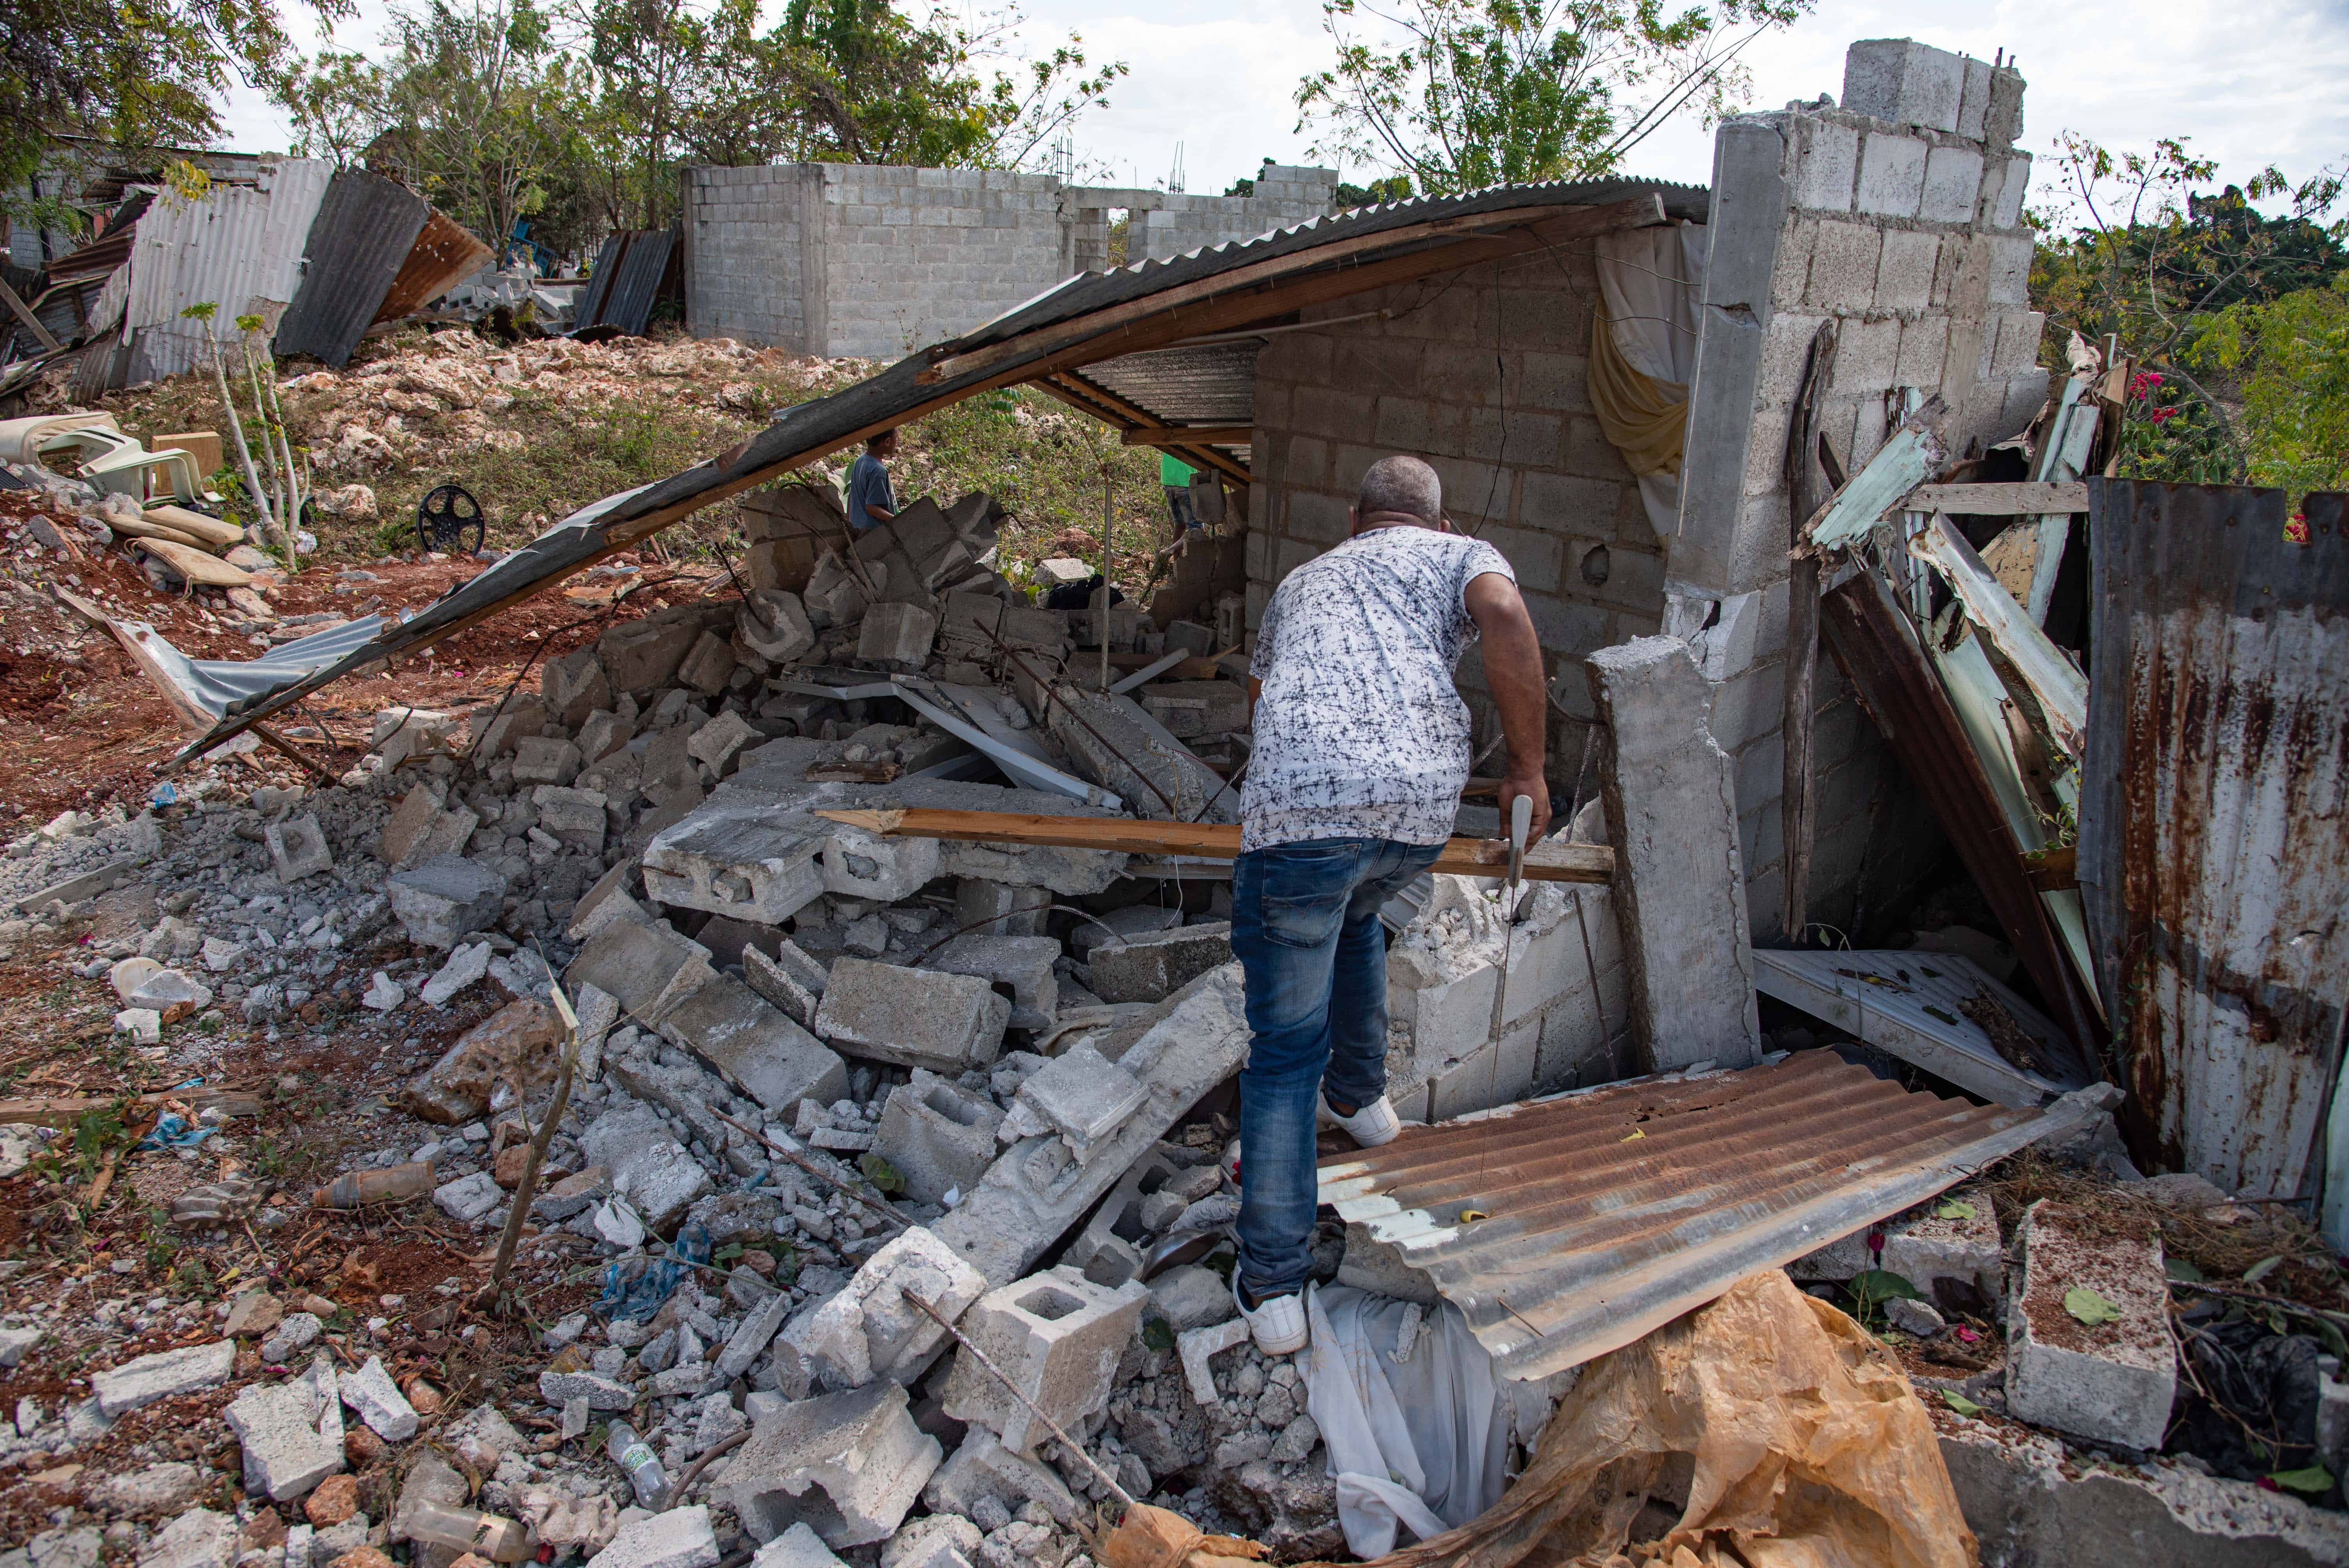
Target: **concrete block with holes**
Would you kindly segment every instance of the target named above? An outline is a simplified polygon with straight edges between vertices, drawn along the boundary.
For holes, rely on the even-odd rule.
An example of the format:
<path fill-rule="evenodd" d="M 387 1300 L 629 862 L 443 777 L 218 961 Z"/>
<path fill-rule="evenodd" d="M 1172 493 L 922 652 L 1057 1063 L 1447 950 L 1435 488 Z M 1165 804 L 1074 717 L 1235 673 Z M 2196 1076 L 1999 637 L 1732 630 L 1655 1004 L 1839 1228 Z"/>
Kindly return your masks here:
<path fill-rule="evenodd" d="M 901 1173 L 907 1197 L 922 1202 L 943 1202 L 948 1192 L 969 1193 L 997 1154 L 996 1130 L 1004 1115 L 987 1097 L 967 1091 L 949 1079 L 917 1067 L 909 1082 L 891 1091 L 875 1134 L 874 1150 Z"/>
<path fill-rule="evenodd" d="M 896 1530 L 944 1455 L 939 1443 L 914 1425 L 905 1387 L 895 1382 L 878 1380 L 850 1391 L 795 1401 L 762 1418 L 724 1473 L 729 1501 L 753 1540 L 769 1542 L 803 1522 L 834 1550 L 886 1540 Z"/>
<path fill-rule="evenodd" d="M 1137 1280 L 1111 1288 L 1088 1280 L 1079 1270 L 1065 1264 L 999 1288 L 980 1298 L 961 1322 L 963 1332 L 1036 1409 L 1067 1430 L 1107 1405 L 1117 1363 L 1136 1326 L 1149 1291 Z M 942 1399 L 947 1415 L 994 1430 L 1012 1452 L 1027 1453 L 1051 1436 L 1048 1429 L 966 1349 L 958 1350 Z"/>

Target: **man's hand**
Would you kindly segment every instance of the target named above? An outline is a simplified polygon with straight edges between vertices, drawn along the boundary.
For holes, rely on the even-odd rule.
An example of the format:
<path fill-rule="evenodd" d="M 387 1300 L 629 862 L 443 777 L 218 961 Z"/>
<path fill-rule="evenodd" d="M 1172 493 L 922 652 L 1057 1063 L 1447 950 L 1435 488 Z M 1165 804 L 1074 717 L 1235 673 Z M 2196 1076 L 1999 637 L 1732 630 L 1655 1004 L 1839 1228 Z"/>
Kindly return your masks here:
<path fill-rule="evenodd" d="M 1465 605 L 1479 629 L 1486 683 L 1494 697 L 1507 744 L 1509 764 L 1498 793 L 1503 838 L 1506 837 L 1512 799 L 1520 794 L 1531 797 L 1534 804 L 1528 843 L 1537 841 L 1546 830 L 1552 813 L 1542 769 L 1546 746 L 1547 696 L 1539 640 L 1517 588 L 1506 575 L 1489 572 L 1472 579 L 1465 592 Z"/>
<path fill-rule="evenodd" d="M 1511 769 L 1500 782 L 1497 798 L 1500 810 L 1501 840 L 1506 842 L 1508 838 L 1513 799 L 1519 795 L 1530 796 L 1533 803 L 1527 839 L 1528 847 L 1539 841 L 1546 832 L 1551 818 L 1551 808 L 1547 782 L 1537 765 L 1530 769 L 1520 769 L 1513 760 Z"/>

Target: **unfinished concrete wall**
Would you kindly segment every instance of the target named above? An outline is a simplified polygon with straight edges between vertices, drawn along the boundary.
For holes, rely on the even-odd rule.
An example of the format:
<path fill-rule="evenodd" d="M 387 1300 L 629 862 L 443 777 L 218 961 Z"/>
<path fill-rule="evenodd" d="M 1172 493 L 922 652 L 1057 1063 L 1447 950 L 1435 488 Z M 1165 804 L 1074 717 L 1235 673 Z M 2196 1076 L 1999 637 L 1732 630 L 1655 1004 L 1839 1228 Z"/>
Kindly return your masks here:
<path fill-rule="evenodd" d="M 923 345 L 968 331 L 1079 271 L 1105 264 L 1110 211 L 1127 210 L 1129 259 L 1168 256 L 1327 214 L 1336 171 L 1268 166 L 1254 197 L 1228 198 L 1063 186 L 1055 177 L 1000 171 L 835 164 L 688 169 L 683 181 L 688 330 L 823 355 L 894 358 Z"/>
<path fill-rule="evenodd" d="M 1714 624 L 1697 640 L 1708 676 L 1718 684 L 1712 732 L 1735 756 L 1749 911 L 1757 942 L 1781 935 L 1785 866 L 1781 817 L 1789 506 L 1784 471 L 1785 433 L 1810 345 L 1823 321 L 1837 321 L 1839 341 L 1821 423 L 1847 467 L 1856 469 L 1881 444 L 1903 388 L 1941 397 L 1950 407 L 1952 451 L 1976 450 L 2022 429 L 2044 398 L 2045 375 L 2034 366 L 2043 321 L 2027 304 L 2033 235 L 2020 222 L 2031 160 L 2013 147 L 2021 131 L 2023 81 L 2017 73 L 1900 39 L 1855 43 L 1847 57 L 1843 107 L 1803 106 L 1726 121 L 1717 134 L 1709 257 L 1678 530 L 1669 552 L 1673 631 Z M 1864 892 L 1904 886 L 1939 852 L 1940 838 L 1824 651 L 1817 681 L 1816 830 L 1809 888 L 1811 918 L 1841 927 L 1851 921 Z"/>
<path fill-rule="evenodd" d="M 1328 167 L 1264 165 L 1247 197 L 1195 195 L 1141 189 L 1070 187 L 1063 194 L 1061 211 L 1070 232 L 1069 273 L 1106 268 L 1111 211 L 1123 209 L 1128 215 L 1124 255 L 1128 263 L 1173 257 L 1199 248 L 1247 238 L 1330 214 L 1334 199 L 1337 171 Z"/>
<path fill-rule="evenodd" d="M 1578 665 L 1588 651 L 1660 630 L 1663 607 L 1664 553 L 1619 451 L 1606 439 L 1587 401 L 1586 367 L 1598 284 L 1587 246 L 1475 267 L 1340 301 L 1309 315 L 1354 318 L 1272 336 L 1257 361 L 1247 621 L 1251 637 L 1274 588 L 1295 567 L 1346 538 L 1349 509 L 1367 465 L 1394 451 L 1424 456 L 1440 472 L 1448 515 L 1509 558 L 1542 640 L 1547 674 L 1572 718 L 1552 717 L 1548 776 L 1565 782 L 1577 777 L 1592 708 Z M 1463 659 L 1458 685 L 1475 717 L 1477 749 L 1500 732 L 1477 653 Z"/>

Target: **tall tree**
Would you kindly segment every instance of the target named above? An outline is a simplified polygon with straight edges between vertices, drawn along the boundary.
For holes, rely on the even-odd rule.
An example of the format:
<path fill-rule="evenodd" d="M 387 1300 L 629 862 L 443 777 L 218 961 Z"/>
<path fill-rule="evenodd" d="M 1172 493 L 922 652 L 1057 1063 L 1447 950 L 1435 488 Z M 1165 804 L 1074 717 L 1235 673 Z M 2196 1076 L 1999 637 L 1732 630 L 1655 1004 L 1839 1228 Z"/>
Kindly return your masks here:
<path fill-rule="evenodd" d="M 1606 174 L 1674 114 L 1692 104 L 1710 119 L 1722 113 L 1750 83 L 1736 57 L 1753 39 L 1808 12 L 1815 0 L 1719 0 L 1718 7 L 1668 14 L 1661 0 L 1398 0 L 1385 9 L 1360 0 L 1323 0 L 1323 23 L 1337 49 L 1334 65 L 1303 78 L 1296 95 L 1301 123 L 1319 129 L 1315 153 L 1404 174 L 1423 192 L 1439 194 L 1498 184 Z"/>

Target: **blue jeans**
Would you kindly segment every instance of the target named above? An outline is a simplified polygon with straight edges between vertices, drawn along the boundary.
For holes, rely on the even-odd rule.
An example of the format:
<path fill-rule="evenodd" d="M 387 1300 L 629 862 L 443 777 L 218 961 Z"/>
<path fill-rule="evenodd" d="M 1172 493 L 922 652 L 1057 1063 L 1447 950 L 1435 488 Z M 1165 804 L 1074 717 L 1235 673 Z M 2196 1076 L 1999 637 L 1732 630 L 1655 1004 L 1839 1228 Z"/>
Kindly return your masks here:
<path fill-rule="evenodd" d="M 1242 1207 L 1238 1226 L 1240 1275 L 1258 1297 L 1299 1290 L 1307 1281 L 1317 1200 L 1315 1153 L 1317 1095 L 1359 1109 L 1384 1093 L 1387 1026 L 1385 941 L 1377 913 L 1388 898 L 1433 863 L 1443 847 L 1365 838 L 1334 838 L 1286 843 L 1239 856 L 1233 875 L 1232 945 L 1244 968 L 1246 1009 L 1253 1043 L 1241 1077 Z"/>

